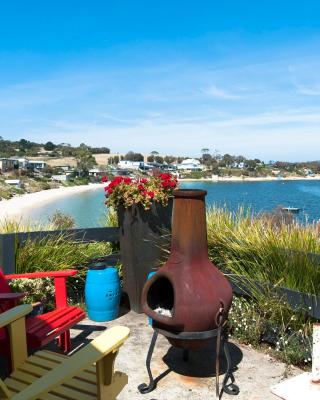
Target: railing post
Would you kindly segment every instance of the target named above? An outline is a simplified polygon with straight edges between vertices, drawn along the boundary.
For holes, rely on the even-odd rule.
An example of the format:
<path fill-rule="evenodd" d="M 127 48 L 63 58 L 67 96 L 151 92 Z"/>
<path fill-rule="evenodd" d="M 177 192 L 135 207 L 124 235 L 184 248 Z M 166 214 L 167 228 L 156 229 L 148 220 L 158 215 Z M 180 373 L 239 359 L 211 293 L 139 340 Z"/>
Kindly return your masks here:
<path fill-rule="evenodd" d="M 15 271 L 16 263 L 15 245 L 16 239 L 16 234 L 12 233 L 14 234 L 0 234 L 0 265 L 3 269 L 5 274 L 11 274 L 17 272 Z"/>

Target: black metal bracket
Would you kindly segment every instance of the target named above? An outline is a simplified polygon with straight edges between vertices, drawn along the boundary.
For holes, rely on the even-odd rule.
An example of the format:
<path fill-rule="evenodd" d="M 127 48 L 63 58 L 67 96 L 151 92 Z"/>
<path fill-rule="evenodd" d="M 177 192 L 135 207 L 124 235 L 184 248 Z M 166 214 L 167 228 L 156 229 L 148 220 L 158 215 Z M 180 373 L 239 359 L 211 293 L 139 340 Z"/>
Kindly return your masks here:
<path fill-rule="evenodd" d="M 156 342 L 157 341 L 158 333 L 156 330 L 154 330 L 152 338 L 148 352 L 146 362 L 146 366 L 149 378 L 149 383 L 148 385 L 144 383 L 140 384 L 138 387 L 139 392 L 142 394 L 150 393 L 152 391 L 156 388 L 156 383 L 154 380 L 151 369 L 151 361 Z"/>
<path fill-rule="evenodd" d="M 175 333 L 169 332 L 153 327 L 154 331 L 146 358 L 146 364 L 149 380 L 149 384 L 143 383 L 138 386 L 138 391 L 142 394 L 150 393 L 156 388 L 157 380 L 153 378 L 151 367 L 151 360 L 159 333 L 167 337 L 186 340 L 205 339 L 218 336 L 218 329 L 204 332 L 187 332 Z M 235 383 L 235 379 L 232 372 L 232 362 L 230 352 L 228 346 L 228 336 L 226 331 L 224 330 L 221 340 L 221 347 L 223 348 L 227 363 L 227 370 L 223 380 L 220 398 L 223 392 L 224 392 L 230 395 L 238 395 L 240 391 L 238 386 Z M 183 359 L 186 363 L 189 359 L 189 349 L 183 349 Z M 220 349 L 217 349 L 216 355 L 220 353 Z"/>

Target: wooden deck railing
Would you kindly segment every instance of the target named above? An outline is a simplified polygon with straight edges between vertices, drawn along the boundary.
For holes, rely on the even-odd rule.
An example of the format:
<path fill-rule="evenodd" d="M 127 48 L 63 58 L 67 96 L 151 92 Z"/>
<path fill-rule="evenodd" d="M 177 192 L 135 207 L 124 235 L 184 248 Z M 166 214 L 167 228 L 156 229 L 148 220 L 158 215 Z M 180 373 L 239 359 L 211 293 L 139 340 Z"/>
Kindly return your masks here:
<path fill-rule="evenodd" d="M 3 266 L 5 274 L 11 274 L 16 272 L 16 252 L 19 247 L 23 247 L 29 240 L 34 241 L 49 238 L 47 239 L 58 237 L 62 234 L 67 236 L 68 240 L 70 240 L 81 243 L 96 242 L 115 242 L 119 241 L 119 227 L 103 227 L 101 228 L 94 228 L 76 229 L 66 230 L 46 231 L 24 232 L 0 234 L 0 266 Z"/>

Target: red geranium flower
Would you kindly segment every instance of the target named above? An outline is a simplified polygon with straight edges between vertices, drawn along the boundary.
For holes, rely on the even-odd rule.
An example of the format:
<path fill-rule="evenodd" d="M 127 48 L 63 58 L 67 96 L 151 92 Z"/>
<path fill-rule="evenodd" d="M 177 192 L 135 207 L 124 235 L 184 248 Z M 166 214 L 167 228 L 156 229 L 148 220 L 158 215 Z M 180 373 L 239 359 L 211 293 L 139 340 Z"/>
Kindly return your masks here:
<path fill-rule="evenodd" d="M 161 179 L 162 180 L 166 180 L 171 178 L 171 174 L 169 173 L 163 173 L 159 175 Z"/>
<path fill-rule="evenodd" d="M 123 180 L 124 183 L 126 184 L 130 184 L 132 182 L 131 178 L 127 177 L 126 176 Z"/>

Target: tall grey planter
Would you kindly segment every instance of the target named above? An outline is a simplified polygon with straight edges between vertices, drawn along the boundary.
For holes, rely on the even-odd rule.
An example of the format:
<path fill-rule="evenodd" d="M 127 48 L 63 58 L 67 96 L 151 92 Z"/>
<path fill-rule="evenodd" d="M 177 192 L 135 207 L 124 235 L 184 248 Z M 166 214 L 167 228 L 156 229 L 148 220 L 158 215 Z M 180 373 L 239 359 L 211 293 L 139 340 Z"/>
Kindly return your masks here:
<path fill-rule="evenodd" d="M 158 203 L 154 203 L 150 210 L 144 210 L 141 205 L 135 205 L 129 208 L 119 207 L 117 211 L 120 230 L 120 250 L 124 281 L 123 287 L 129 298 L 130 304 L 130 308 L 138 313 L 142 312 L 140 301 L 142 290 L 147 278 L 148 273 L 161 265 L 164 261 L 166 254 L 164 250 L 165 245 L 169 243 L 168 236 L 171 232 L 172 202 L 171 200 L 166 208 Z"/>

